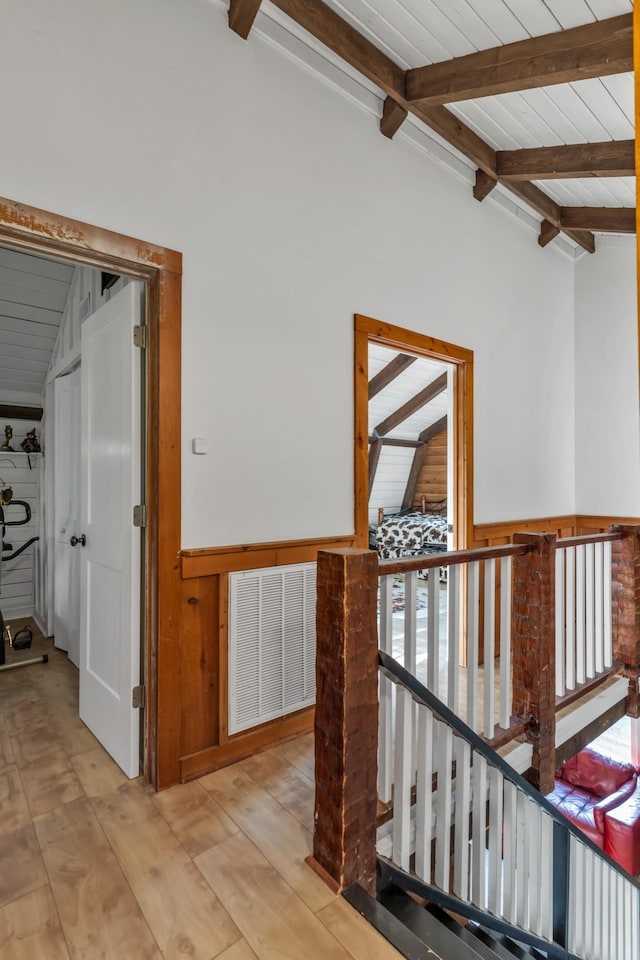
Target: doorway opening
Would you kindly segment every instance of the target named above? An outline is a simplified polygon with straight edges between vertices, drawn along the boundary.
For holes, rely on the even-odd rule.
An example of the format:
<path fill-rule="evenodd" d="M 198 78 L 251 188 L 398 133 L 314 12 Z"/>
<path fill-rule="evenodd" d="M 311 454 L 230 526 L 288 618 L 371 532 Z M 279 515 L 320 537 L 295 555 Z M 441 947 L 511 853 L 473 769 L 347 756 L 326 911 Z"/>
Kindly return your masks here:
<path fill-rule="evenodd" d="M 141 614 L 143 638 L 144 682 L 136 693 L 143 708 L 144 777 L 158 789 L 179 779 L 179 718 L 180 712 L 177 632 L 180 620 L 180 571 L 175 559 L 180 549 L 180 440 L 181 318 L 180 314 L 181 256 L 174 251 L 10 201 L 0 201 L 0 245 L 38 257 L 98 270 L 139 281 L 145 290 L 144 321 L 146 328 L 146 349 L 145 418 L 141 426 L 146 439 L 142 486 L 146 492 L 144 516 L 144 594 Z M 160 501 L 172 503 L 171 510 L 159 510 Z M 102 389 L 102 398 L 108 400 L 108 389 Z M 159 385 L 162 377 L 162 396 Z"/>
<path fill-rule="evenodd" d="M 132 706 L 132 690 L 142 685 L 141 615 L 144 590 L 144 530 L 132 527 L 133 505 L 145 504 L 143 439 L 145 359 L 143 337 L 132 332 L 144 329 L 144 285 L 137 280 L 0 246 L 0 353 L 5 358 L 0 367 L 0 387 L 6 440 L 0 455 L 4 491 L 11 489 L 3 512 L 8 530 L 16 526 L 12 544 L 3 544 L 0 589 L 0 602 L 7 625 L 6 670 L 38 665 L 47 659 L 32 660 L 28 633 L 35 634 L 37 649 L 57 661 L 56 651 L 64 651 L 75 669 L 80 718 L 129 777 L 139 776 L 142 756 L 140 710 Z M 25 401 L 32 405 L 33 417 L 25 422 Z"/>
<path fill-rule="evenodd" d="M 356 314 L 355 321 L 355 525 L 357 545 L 364 547 L 370 542 L 370 529 L 386 515 L 416 509 L 440 517 L 438 538 L 450 548 L 462 549 L 473 544 L 473 354 L 471 350 Z M 430 445 L 434 452 L 430 484 L 424 472 Z"/>

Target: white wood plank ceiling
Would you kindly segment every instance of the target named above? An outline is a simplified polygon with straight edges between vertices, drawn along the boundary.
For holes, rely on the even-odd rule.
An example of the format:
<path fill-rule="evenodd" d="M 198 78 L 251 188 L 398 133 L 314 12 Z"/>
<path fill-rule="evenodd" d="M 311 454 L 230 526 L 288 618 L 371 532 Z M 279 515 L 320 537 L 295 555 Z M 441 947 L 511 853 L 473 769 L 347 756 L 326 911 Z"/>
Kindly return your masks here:
<path fill-rule="evenodd" d="M 380 110 L 382 133 L 391 138 L 397 131 L 424 147 L 428 141 L 437 159 L 449 164 L 461 179 L 475 178 L 474 196 L 480 201 L 489 195 L 507 209 L 521 208 L 528 226 L 540 225 L 539 245 L 544 246 L 558 236 L 563 250 L 594 250 L 594 233 L 635 233 L 635 184 L 633 150 L 635 119 L 631 40 L 632 0 L 262 0 L 216 0 L 229 5 L 229 24 L 246 38 L 259 11 L 258 31 L 333 83 L 337 82 L 369 112 Z M 515 165 L 524 161 L 509 152 L 544 149 L 544 156 L 528 157 L 531 174 Z M 502 45 L 530 43 L 532 48 L 500 54 Z M 456 59 L 488 52 L 481 62 L 459 64 Z M 318 54 L 343 76 L 320 66 Z M 354 82 L 379 102 L 360 93 Z M 598 29 L 598 22 L 619 19 Z M 495 93 L 496 86 L 514 91 Z M 288 34 L 301 45 L 295 49 Z"/>
<path fill-rule="evenodd" d="M 73 266 L 10 249 L 0 248 L 0 397 L 2 401 L 27 404 L 39 403 L 74 270 Z"/>
<path fill-rule="evenodd" d="M 632 12 L 633 0 L 326 0 L 327 5 L 349 22 L 405 70 L 453 58 Z M 450 104 L 448 108 L 496 150 L 504 150 L 634 138 L 635 132 L 633 73 L 627 73 Z M 538 185 L 562 206 L 635 207 L 635 178 L 592 178 L 577 180 L 540 181 Z"/>

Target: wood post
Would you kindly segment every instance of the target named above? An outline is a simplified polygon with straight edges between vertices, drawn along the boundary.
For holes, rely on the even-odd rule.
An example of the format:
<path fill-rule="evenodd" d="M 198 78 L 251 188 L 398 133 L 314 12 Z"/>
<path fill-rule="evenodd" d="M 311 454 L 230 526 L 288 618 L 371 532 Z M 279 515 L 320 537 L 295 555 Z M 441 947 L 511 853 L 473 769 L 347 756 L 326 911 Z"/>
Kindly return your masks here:
<path fill-rule="evenodd" d="M 513 712 L 532 721 L 528 737 L 533 746 L 532 766 L 527 777 L 542 794 L 548 794 L 554 788 L 555 755 L 555 534 L 515 533 L 512 542 L 529 545 L 529 552 L 513 559 L 512 655 L 513 669 Z"/>
<path fill-rule="evenodd" d="M 375 896 L 376 875 L 377 759 L 378 729 L 377 597 L 378 565 L 376 553 L 368 550 L 342 549 L 319 552 L 317 574 L 317 681 L 315 727 L 315 823 L 312 864 L 340 890 L 356 882 Z"/>
<path fill-rule="evenodd" d="M 632 717 L 640 717 L 640 699 L 638 688 L 640 673 L 640 525 L 610 525 L 610 531 L 624 533 L 624 539 L 612 542 L 612 642 L 614 659 L 624 664 L 624 675 L 629 679 L 629 689 L 626 704 L 626 713 Z"/>

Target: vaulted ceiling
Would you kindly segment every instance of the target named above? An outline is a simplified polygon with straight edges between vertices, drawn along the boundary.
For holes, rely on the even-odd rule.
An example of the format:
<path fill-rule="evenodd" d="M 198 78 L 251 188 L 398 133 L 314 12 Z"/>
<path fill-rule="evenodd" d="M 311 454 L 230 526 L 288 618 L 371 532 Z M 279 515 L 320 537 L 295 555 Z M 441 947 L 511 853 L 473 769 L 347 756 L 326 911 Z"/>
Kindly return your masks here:
<path fill-rule="evenodd" d="M 280 0 L 265 0 L 263 10 L 282 15 L 357 71 L 385 97 L 380 120 L 381 133 L 391 139 L 408 119 L 426 124 L 434 134 L 476 168 L 474 195 L 480 202 L 497 188 L 540 220 L 539 244 L 543 247 L 561 233 L 573 245 L 593 253 L 596 233 L 635 233 L 635 139 L 632 0 Z M 262 0 L 230 0 L 229 24 L 240 36 L 248 36 Z"/>

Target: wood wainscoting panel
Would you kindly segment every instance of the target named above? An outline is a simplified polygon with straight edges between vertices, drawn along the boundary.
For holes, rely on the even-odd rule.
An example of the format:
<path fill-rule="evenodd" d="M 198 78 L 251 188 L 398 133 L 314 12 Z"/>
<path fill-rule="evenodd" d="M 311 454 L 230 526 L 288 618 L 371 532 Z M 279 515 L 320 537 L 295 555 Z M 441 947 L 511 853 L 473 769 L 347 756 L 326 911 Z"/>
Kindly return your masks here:
<path fill-rule="evenodd" d="M 203 577 L 219 574 L 291 564 L 315 561 L 319 550 L 344 548 L 355 545 L 355 534 L 311 540 L 288 541 L 192 549 L 186 549 L 181 552 L 182 578 Z"/>
<path fill-rule="evenodd" d="M 493 523 L 475 524 L 474 529 L 474 547 L 494 546 L 509 543 L 516 532 L 554 533 L 559 537 L 573 536 L 576 528 L 576 515 L 560 515 L 538 518 L 533 518 L 510 521 L 498 521 Z"/>
<path fill-rule="evenodd" d="M 185 550 L 181 553 L 182 592 L 180 617 L 181 621 L 179 660 L 180 692 L 180 780 L 187 781 L 246 757 L 270 745 L 313 729 L 313 706 L 275 719 L 232 736 L 228 732 L 228 620 L 229 573 L 315 561 L 319 550 L 354 546 L 355 536 L 351 534 L 341 537 Z"/>
<path fill-rule="evenodd" d="M 182 604 L 180 658 L 180 687 L 181 709 L 180 748 L 181 757 L 215 744 L 219 743 L 219 703 L 220 695 L 219 632 L 220 576 L 212 576 L 182 581 Z"/>
<path fill-rule="evenodd" d="M 281 717 L 231 737 L 224 742 L 184 757 L 181 761 L 181 781 L 186 782 L 250 756 L 272 745 L 313 730 L 315 710 L 312 706 L 287 716 Z"/>
<path fill-rule="evenodd" d="M 606 531 L 611 524 L 640 524 L 640 518 L 600 515 L 581 515 L 562 515 L 511 521 L 500 521 L 493 523 L 475 524 L 474 529 L 474 547 L 494 546 L 509 543 L 514 533 L 519 532 L 554 533 L 560 538 L 593 534 Z"/>

